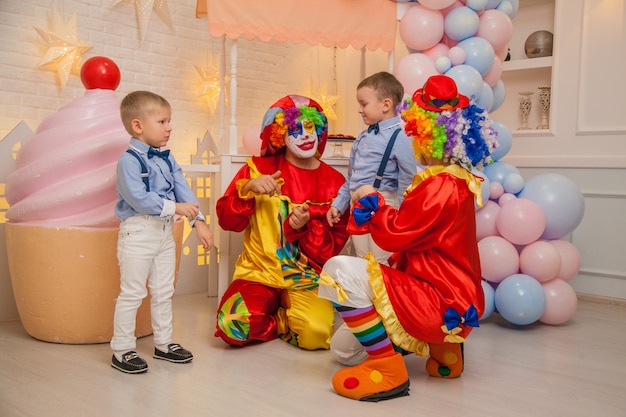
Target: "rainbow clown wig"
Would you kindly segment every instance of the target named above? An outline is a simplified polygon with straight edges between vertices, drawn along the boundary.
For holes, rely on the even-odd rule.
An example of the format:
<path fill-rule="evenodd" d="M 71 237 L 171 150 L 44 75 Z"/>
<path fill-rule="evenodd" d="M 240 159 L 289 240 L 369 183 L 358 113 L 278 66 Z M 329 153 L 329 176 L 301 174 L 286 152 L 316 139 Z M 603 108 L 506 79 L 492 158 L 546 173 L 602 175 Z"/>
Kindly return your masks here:
<path fill-rule="evenodd" d="M 328 122 L 322 108 L 318 103 L 311 99 L 303 96 L 295 95 L 290 95 L 282 98 L 272 105 L 265 113 L 262 123 L 260 137 L 262 141 L 260 153 L 261 156 L 274 154 L 285 151 L 285 134 L 291 131 L 299 130 L 299 125 L 305 120 L 315 125 L 316 132 L 318 136 L 318 144 L 316 154 L 316 158 L 321 158 L 326 144 L 328 133 Z"/>
<path fill-rule="evenodd" d="M 434 75 L 427 80 L 423 88 L 416 91 L 411 98 L 407 98 L 400 106 L 400 114 L 405 123 L 405 131 L 408 136 L 413 138 L 413 146 L 417 156 L 422 155 L 442 160 L 447 163 L 465 166 L 469 171 L 473 168 L 481 169 L 485 165 L 493 162 L 491 155 L 498 145 L 497 140 L 497 134 L 492 127 L 493 122 L 488 116 L 484 109 L 470 102 L 466 96 L 459 94 L 454 80 L 444 75 Z"/>

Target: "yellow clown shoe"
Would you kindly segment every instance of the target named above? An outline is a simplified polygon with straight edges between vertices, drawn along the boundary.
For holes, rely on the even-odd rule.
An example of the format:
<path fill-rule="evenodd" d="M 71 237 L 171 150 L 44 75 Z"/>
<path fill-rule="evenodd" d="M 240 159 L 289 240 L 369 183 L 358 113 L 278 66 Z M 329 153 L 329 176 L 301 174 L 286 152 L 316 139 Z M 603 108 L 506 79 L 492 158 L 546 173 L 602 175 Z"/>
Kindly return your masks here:
<path fill-rule="evenodd" d="M 429 375 L 431 376 L 443 378 L 454 378 L 458 377 L 462 374 L 464 365 L 463 348 L 463 343 L 450 343 L 438 344 L 430 343 L 430 356 L 427 361 L 426 365 L 426 369 Z"/>
<path fill-rule="evenodd" d="M 346 397 L 362 401 L 376 402 L 380 401 L 408 395 L 410 381 L 409 380 L 407 370 L 402 355 L 396 353 L 392 356 L 376 359 L 368 359 L 356 366 L 344 369 L 336 373 L 332 379 L 333 387 L 338 394 Z"/>

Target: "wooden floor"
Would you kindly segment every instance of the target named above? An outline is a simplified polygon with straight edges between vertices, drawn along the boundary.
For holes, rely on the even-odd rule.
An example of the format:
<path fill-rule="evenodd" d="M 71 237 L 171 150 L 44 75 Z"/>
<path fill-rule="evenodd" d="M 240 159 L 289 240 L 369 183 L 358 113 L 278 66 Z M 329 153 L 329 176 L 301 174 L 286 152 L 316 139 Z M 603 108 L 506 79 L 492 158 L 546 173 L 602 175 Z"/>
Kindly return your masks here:
<path fill-rule="evenodd" d="M 0 323 L 0 417 L 31 416 L 166 417 L 282 417 L 350 417 L 443 416 L 486 417 L 543 416 L 626 417 L 626 304 L 581 296 L 575 317 L 564 326 L 531 325 L 519 328 L 509 324 L 496 314 L 481 323 L 468 340 L 465 351 L 465 371 L 461 379 L 447 380 L 428 377 L 424 369 L 425 359 L 414 356 L 406 357 L 411 383 L 410 396 L 377 403 L 363 403 L 343 398 L 334 393 L 330 384 L 331 375 L 340 368 L 328 351 L 302 351 L 278 340 L 244 348 L 230 348 L 213 336 L 216 299 L 200 294 L 175 296 L 175 340 L 194 352 L 195 358 L 191 364 L 174 364 L 152 359 L 152 336 L 139 339 L 137 351 L 149 360 L 150 370 L 146 374 L 126 375 L 110 367 L 109 344 L 67 345 L 40 342 L 27 335 L 18 321 Z"/>

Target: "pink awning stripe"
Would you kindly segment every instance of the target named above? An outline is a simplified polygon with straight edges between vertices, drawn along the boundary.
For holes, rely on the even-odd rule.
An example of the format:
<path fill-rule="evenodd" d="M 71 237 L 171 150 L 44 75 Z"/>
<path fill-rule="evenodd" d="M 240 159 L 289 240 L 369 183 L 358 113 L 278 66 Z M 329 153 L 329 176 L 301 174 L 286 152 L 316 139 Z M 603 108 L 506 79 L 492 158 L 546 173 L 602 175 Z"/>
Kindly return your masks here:
<path fill-rule="evenodd" d="M 381 49 L 388 52 L 392 50 L 395 44 L 396 28 L 396 3 L 389 0 L 315 0 L 311 1 L 293 0 L 198 0 L 197 15 L 207 14 L 209 33 L 215 37 L 227 36 L 232 39 L 243 38 L 249 40 L 257 38 L 263 41 L 273 40 L 279 42 L 289 41 L 295 43 L 306 42 L 311 45 L 336 46 L 343 48 L 351 46 L 357 49 L 364 47 L 370 50 Z M 200 3 L 207 2 L 204 9 Z"/>

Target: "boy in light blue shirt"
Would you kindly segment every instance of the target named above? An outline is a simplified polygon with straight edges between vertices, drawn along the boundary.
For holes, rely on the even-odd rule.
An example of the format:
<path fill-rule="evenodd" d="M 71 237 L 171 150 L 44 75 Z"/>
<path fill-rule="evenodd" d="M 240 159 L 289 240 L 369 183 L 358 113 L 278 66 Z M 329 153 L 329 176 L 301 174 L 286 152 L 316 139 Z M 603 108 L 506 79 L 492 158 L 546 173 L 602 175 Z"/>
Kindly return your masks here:
<path fill-rule="evenodd" d="M 357 87 L 356 97 L 359 104 L 359 113 L 369 127 L 358 136 L 353 145 L 350 153 L 347 178 L 327 214 L 327 220 L 331 225 L 337 223 L 341 217 L 351 206 L 351 194 L 362 185 L 372 185 L 384 196 L 387 203 L 398 208 L 405 190 L 410 185 L 417 170 L 417 163 L 411 141 L 404 132 L 401 119 L 397 113 L 397 108 L 403 99 L 404 89 L 401 83 L 389 72 L 380 72 L 363 79 Z M 391 253 L 380 249 L 369 235 L 352 235 L 351 237 L 356 256 L 361 257 L 370 251 L 380 263 L 387 264 L 387 259 Z"/>

